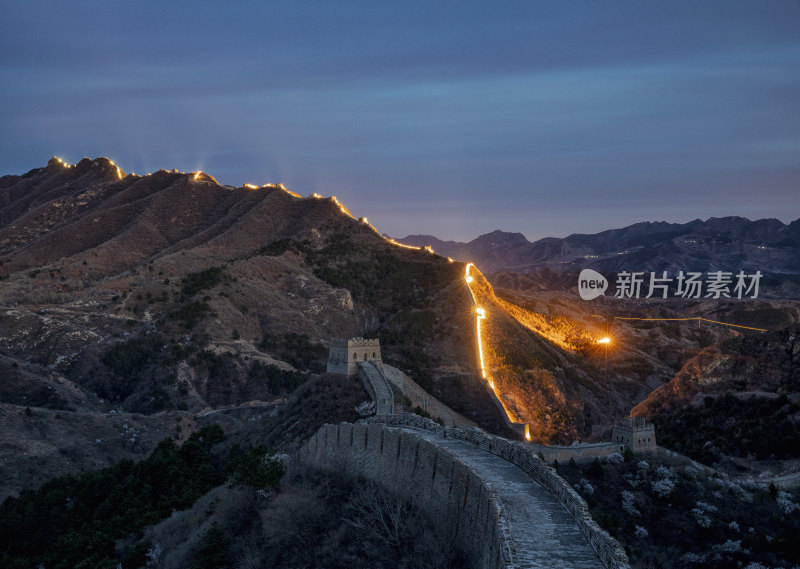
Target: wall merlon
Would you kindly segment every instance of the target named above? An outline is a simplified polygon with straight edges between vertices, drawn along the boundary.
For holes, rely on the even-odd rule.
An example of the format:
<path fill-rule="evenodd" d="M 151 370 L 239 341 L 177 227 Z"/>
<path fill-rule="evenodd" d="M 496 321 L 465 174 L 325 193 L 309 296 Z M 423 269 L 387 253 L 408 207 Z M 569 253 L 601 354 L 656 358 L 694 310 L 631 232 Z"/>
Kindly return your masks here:
<path fill-rule="evenodd" d="M 367 426 L 363 424 L 352 424 L 352 448 L 355 450 L 366 451 L 367 447 Z"/>
<path fill-rule="evenodd" d="M 381 429 L 379 425 L 375 424 L 366 425 L 367 435 L 367 451 L 371 454 L 380 455 L 383 449 L 385 429 Z"/>
<path fill-rule="evenodd" d="M 351 449 L 353 446 L 353 424 L 347 423 L 341 423 L 338 427 L 338 448 Z"/>
<path fill-rule="evenodd" d="M 351 338 L 347 343 L 348 347 L 379 347 L 379 339 L 367 339 L 358 337 L 360 338 Z"/>

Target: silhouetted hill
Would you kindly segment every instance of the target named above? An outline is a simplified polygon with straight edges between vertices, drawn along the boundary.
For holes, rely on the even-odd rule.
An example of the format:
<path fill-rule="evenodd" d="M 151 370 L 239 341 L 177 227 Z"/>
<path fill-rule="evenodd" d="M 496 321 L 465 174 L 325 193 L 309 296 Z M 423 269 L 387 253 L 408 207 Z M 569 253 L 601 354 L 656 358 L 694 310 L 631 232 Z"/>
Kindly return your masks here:
<path fill-rule="evenodd" d="M 563 272 L 577 272 L 584 268 L 592 268 L 600 272 L 635 271 L 667 271 L 673 273 L 680 271 L 760 271 L 766 275 L 800 275 L 800 219 L 786 225 L 777 219 L 750 220 L 740 217 L 724 217 L 693 221 L 683 224 L 660 222 L 644 222 L 595 234 L 574 234 L 564 238 L 544 238 L 531 243 L 522 234 L 496 231 L 481 236 L 467 243 L 443 241 L 424 235 L 411 235 L 399 241 L 410 244 L 431 244 L 438 253 L 458 259 L 473 262 L 486 273 L 508 270 L 520 273 L 533 273 L 547 267 Z"/>

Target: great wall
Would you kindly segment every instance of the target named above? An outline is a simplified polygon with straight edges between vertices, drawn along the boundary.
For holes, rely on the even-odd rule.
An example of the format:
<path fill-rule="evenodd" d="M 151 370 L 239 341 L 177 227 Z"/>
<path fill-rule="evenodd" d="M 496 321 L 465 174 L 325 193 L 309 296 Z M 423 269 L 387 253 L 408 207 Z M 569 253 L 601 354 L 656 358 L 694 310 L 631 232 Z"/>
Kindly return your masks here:
<path fill-rule="evenodd" d="M 377 415 L 356 424 L 325 425 L 305 443 L 296 456 L 300 462 L 328 471 L 343 471 L 362 476 L 403 497 L 426 513 L 457 545 L 473 567 L 489 569 L 559 567 L 628 569 L 628 559 L 621 545 L 591 519 L 586 501 L 544 461 L 559 460 L 589 460 L 632 447 L 636 439 L 623 439 L 627 431 L 615 431 L 615 442 L 573 447 L 553 447 L 512 440 L 488 434 L 432 397 L 428 407 L 442 424 L 411 413 L 401 413 L 394 393 L 413 400 L 424 397 L 424 391 L 402 372 L 382 362 L 377 340 L 352 339 L 332 341 L 328 372 L 357 375 L 376 404 Z M 631 434 L 638 426 L 630 424 Z"/>
<path fill-rule="evenodd" d="M 477 429 L 466 430 L 442 426 L 412 413 L 372 418 L 368 424 L 324 425 L 298 452 L 300 462 L 329 471 L 344 471 L 363 476 L 408 499 L 422 510 L 451 537 L 473 566 L 487 569 L 539 567 L 624 568 L 629 567 L 627 556 L 619 544 L 592 520 L 585 502 L 551 467 L 547 466 L 529 445 L 494 436 Z"/>
<path fill-rule="evenodd" d="M 347 375 L 358 375 L 365 389 L 376 404 L 376 415 L 381 416 L 393 415 L 401 412 L 401 405 L 396 401 L 394 393 L 408 398 L 414 406 L 419 406 L 443 425 L 465 429 L 478 428 L 475 423 L 457 413 L 429 394 L 403 372 L 382 362 L 378 341 L 357 338 L 346 341 L 333 340 L 330 361 L 334 360 L 334 345 L 340 349 L 345 342 L 349 342 L 348 353 L 353 352 L 349 362 L 337 359 L 333 365 L 329 362 L 328 373 L 342 373 L 346 370 L 354 370 Z M 613 426 L 612 441 L 568 446 L 544 445 L 529 442 L 525 447 L 532 449 L 545 461 L 568 462 L 571 458 L 577 462 L 590 461 L 596 458 L 603 458 L 613 453 L 623 453 L 627 447 L 635 452 L 655 452 L 657 448 L 653 426 L 640 419 L 627 418 Z M 361 346 L 362 353 L 356 352 L 352 346 Z"/>

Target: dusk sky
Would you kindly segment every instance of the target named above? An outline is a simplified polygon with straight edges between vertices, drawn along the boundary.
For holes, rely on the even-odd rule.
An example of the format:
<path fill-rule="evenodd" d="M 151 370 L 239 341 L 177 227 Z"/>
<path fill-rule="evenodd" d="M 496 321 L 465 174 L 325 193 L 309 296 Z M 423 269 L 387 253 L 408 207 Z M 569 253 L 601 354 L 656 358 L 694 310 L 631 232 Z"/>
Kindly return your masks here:
<path fill-rule="evenodd" d="M 357 216 L 366 216 L 379 230 L 399 237 L 418 232 L 464 241 L 495 229 L 520 232 L 530 239 L 600 231 L 643 221 L 683 222 L 713 216 L 776 217 L 786 223 L 800 217 L 800 1 L 520 2 L 308 2 L 3 1 L 0 23 L 0 174 L 20 174 L 45 164 L 53 154 L 73 163 L 84 157 L 109 156 L 127 171 L 143 174 L 160 169 L 204 170 L 226 184 L 281 182 L 296 193 L 335 195 Z"/>

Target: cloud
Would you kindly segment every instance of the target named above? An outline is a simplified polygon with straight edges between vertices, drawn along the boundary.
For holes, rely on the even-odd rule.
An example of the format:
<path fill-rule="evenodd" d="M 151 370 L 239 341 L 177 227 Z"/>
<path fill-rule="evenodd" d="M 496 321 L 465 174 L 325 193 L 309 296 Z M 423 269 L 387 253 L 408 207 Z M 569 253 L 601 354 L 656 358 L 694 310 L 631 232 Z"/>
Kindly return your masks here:
<path fill-rule="evenodd" d="M 596 220 L 587 205 L 614 204 L 634 222 L 683 201 L 720 208 L 716 215 L 732 213 L 729 208 L 798 216 L 800 125 L 796 111 L 800 102 L 800 9 L 795 2 L 606 3 L 456 2 L 378 4 L 367 2 L 247 2 L 224 6 L 211 2 L 106 2 L 9 2 L 0 29 L 0 114 L 6 135 L 0 143 L 0 172 L 21 172 L 41 164 L 56 151 L 74 157 L 109 154 L 129 171 L 203 167 L 225 183 L 280 180 L 301 192 L 335 193 L 381 212 L 396 194 L 423 205 L 408 210 L 406 233 L 434 231 L 420 225 L 440 218 L 420 214 L 441 203 L 454 229 L 473 222 L 524 231 L 538 210 L 569 218 L 575 230 Z M 609 214 L 607 223 L 623 223 L 622 216 Z"/>

